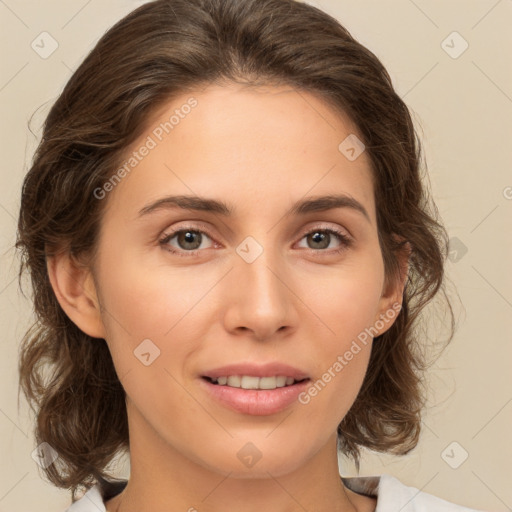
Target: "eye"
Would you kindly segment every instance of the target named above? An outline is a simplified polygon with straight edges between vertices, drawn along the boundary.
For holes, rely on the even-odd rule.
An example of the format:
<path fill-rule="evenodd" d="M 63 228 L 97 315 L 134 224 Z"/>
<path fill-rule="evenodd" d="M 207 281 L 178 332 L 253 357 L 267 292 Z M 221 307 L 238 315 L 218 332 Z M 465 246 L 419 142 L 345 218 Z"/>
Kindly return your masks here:
<path fill-rule="evenodd" d="M 165 233 L 163 238 L 159 242 L 168 251 L 179 256 L 186 257 L 197 255 L 200 249 L 205 236 L 210 239 L 207 231 L 190 226 L 169 233 Z M 177 247 L 170 243 L 174 238 L 179 247 Z M 206 247 L 202 247 L 203 250 Z"/>
<path fill-rule="evenodd" d="M 336 229 L 330 228 L 316 228 L 304 234 L 301 240 L 305 238 L 314 246 L 309 249 L 316 251 L 331 253 L 339 253 L 349 248 L 352 244 L 352 239 L 344 233 Z M 328 248 L 332 239 L 332 234 L 339 242 L 339 246 L 332 251 L 325 251 L 324 249 Z"/>

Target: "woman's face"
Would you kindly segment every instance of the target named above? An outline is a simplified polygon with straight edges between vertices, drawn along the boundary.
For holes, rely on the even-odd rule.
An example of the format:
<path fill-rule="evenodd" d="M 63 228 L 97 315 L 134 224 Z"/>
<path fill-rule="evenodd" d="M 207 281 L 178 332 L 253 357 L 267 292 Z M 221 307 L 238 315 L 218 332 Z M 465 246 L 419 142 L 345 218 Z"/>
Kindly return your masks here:
<path fill-rule="evenodd" d="M 97 194 L 100 201 L 106 201 L 95 268 L 96 293 L 102 306 L 102 324 L 117 372 L 126 392 L 131 448 L 156 457 L 174 455 L 234 477 L 288 473 L 334 442 L 337 427 L 353 403 L 363 381 L 371 350 L 372 336 L 391 327 L 398 295 L 385 285 L 384 267 L 379 245 L 369 157 L 354 140 L 355 128 L 315 96 L 287 88 L 243 88 L 231 85 L 211 87 L 174 99 L 152 117 L 145 132 L 126 155 L 127 167 Z M 237 378 L 230 378 L 226 385 L 209 383 L 206 376 L 235 376 L 239 374 L 269 379 L 242 379 L 237 385 L 282 386 L 282 380 L 270 376 L 308 378 L 302 383 L 266 391 L 236 389 Z M 323 196 L 349 198 L 336 207 L 327 202 L 307 203 Z M 170 196 L 194 197 L 186 208 L 175 205 Z M 226 365 L 255 365 L 251 368 L 217 370 Z"/>

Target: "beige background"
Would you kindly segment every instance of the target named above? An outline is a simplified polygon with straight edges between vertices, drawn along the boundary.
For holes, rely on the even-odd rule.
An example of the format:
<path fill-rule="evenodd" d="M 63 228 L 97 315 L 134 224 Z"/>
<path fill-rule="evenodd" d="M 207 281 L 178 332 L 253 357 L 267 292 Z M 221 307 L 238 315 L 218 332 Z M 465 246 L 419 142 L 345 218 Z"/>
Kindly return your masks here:
<path fill-rule="evenodd" d="M 361 466 L 361 475 L 391 473 L 405 483 L 456 503 L 481 509 L 499 511 L 512 510 L 512 428 L 512 382 L 510 366 L 512 359 L 512 277 L 510 272 L 512 257 L 512 157 L 511 153 L 512 101 L 511 41 L 512 0 L 453 1 L 399 0 L 381 2 L 365 0 L 320 0 L 313 3 L 338 18 L 357 39 L 377 54 L 389 71 L 396 88 L 414 112 L 418 128 L 423 134 L 433 193 L 454 245 L 447 271 L 461 298 L 457 306 L 458 328 L 455 339 L 429 373 L 431 396 L 420 445 L 404 458 L 366 453 Z M 32 420 L 22 399 L 19 413 L 17 406 L 17 349 L 31 315 L 31 304 L 19 294 L 16 278 L 17 262 L 13 248 L 21 183 L 30 162 L 48 108 L 85 55 L 106 29 L 141 1 L 55 0 L 0 0 L 2 66 L 0 82 L 2 156 L 0 198 L 0 323 L 2 330 L 0 429 L 1 434 L 0 511 L 34 510 L 52 512 L 64 510 L 69 503 L 69 494 L 45 482 L 31 454 L 35 447 L 32 435 Z M 56 51 L 44 60 L 31 47 L 31 43 L 45 30 L 59 43 Z M 344 475 L 356 475 L 353 467 L 342 462 Z M 129 466 L 125 463 L 118 474 L 126 477 Z M 469 46 L 461 55 L 453 58 L 463 47 L 465 39 Z M 439 323 L 433 316 L 430 320 L 435 332 Z"/>

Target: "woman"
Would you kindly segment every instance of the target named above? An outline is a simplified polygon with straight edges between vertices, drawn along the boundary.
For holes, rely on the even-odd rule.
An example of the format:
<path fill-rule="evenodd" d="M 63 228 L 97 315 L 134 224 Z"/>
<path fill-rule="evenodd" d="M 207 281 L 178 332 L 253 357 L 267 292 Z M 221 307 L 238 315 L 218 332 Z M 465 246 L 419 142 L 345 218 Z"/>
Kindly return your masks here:
<path fill-rule="evenodd" d="M 73 75 L 46 120 L 43 137 L 23 187 L 17 245 L 32 279 L 38 322 L 25 336 L 20 359 L 20 385 L 37 412 L 36 434 L 45 473 L 53 484 L 74 491 L 70 511 L 257 510 L 365 511 L 469 510 L 406 486 L 389 475 L 340 479 L 337 451 L 359 463 L 360 448 L 405 455 L 418 444 L 424 398 L 421 385 L 423 339 L 414 332 L 422 310 L 443 288 L 447 236 L 421 181 L 418 143 L 409 112 L 379 60 L 332 18 L 313 7 L 290 0 L 158 0 L 138 8 L 108 31 Z M 130 481 L 114 481 L 107 466 L 123 451 L 130 453 Z M 45 383 L 38 366 L 45 358 L 53 374 Z M 79 487 L 85 487 L 87 495 L 77 500 Z"/>

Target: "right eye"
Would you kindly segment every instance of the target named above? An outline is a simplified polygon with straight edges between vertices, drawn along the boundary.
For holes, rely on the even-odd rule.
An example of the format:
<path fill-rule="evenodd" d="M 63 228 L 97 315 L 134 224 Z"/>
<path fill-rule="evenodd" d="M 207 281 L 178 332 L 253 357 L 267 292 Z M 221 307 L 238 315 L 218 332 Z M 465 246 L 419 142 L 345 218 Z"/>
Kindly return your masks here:
<path fill-rule="evenodd" d="M 159 243 L 166 250 L 181 257 L 189 257 L 196 256 L 201 249 L 201 245 L 204 237 L 210 238 L 207 232 L 202 229 L 198 229 L 193 226 L 187 226 L 172 231 L 164 233 L 163 238 L 159 239 Z M 170 242 L 174 239 L 176 240 L 177 247 Z"/>

